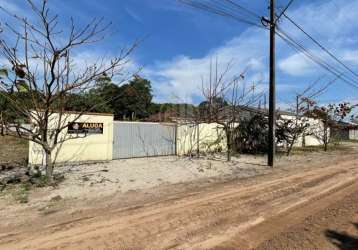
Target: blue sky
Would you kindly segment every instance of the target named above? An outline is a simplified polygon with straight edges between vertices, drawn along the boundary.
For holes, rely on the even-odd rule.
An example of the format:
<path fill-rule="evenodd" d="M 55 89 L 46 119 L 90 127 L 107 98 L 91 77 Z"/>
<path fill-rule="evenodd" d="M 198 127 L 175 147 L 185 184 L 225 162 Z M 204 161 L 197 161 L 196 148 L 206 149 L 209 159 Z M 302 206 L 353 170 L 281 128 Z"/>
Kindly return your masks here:
<path fill-rule="evenodd" d="M 141 74 L 151 80 L 154 92 L 154 100 L 160 102 L 186 102 L 197 103 L 201 101 L 201 78 L 208 75 L 210 60 L 217 58 L 222 69 L 228 61 L 233 61 L 234 65 L 231 74 L 238 74 L 248 67 L 246 79 L 247 84 L 255 83 L 259 91 L 266 91 L 268 83 L 268 35 L 267 31 L 232 20 L 186 7 L 173 0 L 49 0 L 53 13 L 58 13 L 63 21 L 61 25 L 65 28 L 71 15 L 77 24 L 83 25 L 93 17 L 103 17 L 113 23 L 110 36 L 103 42 L 81 50 L 78 56 L 90 61 L 103 55 L 116 55 L 122 46 L 131 44 L 137 39 L 143 39 L 132 55 L 130 69 L 143 67 Z M 358 72 L 358 34 L 356 30 L 356 21 L 358 17 L 358 0 L 295 0 L 287 12 L 288 15 L 303 27 L 350 67 Z M 323 75 L 322 85 L 334 77 L 311 62 L 303 55 L 294 51 L 277 37 L 277 96 L 279 105 L 283 108 L 294 102 L 296 93 L 300 93 L 308 84 Z M 322 103 L 335 102 L 346 100 L 356 104 L 358 91 L 338 79 L 319 99 Z M 330 60 L 300 32 L 287 22 L 283 20 L 281 27 L 314 52 L 327 60 Z M 27 16 L 31 15 L 24 0 L 0 0 L 0 5 L 14 12 Z M 268 11 L 267 7 L 268 1 L 258 0 L 236 0 L 237 2 L 262 16 L 266 16 Z M 278 7 L 285 6 L 289 0 L 278 0 Z M 2 12 L 0 18 L 5 21 L 9 18 Z M 328 61 L 333 65 L 339 66 L 333 61 Z"/>

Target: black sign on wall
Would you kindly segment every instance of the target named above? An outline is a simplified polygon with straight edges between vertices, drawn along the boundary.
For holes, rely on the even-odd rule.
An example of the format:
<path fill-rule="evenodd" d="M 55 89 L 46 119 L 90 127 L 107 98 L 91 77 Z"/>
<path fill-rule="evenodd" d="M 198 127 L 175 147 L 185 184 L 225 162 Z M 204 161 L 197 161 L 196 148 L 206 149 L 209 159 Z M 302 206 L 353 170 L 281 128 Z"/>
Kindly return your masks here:
<path fill-rule="evenodd" d="M 103 123 L 97 123 L 79 122 L 73 122 L 68 124 L 68 134 L 103 134 Z"/>

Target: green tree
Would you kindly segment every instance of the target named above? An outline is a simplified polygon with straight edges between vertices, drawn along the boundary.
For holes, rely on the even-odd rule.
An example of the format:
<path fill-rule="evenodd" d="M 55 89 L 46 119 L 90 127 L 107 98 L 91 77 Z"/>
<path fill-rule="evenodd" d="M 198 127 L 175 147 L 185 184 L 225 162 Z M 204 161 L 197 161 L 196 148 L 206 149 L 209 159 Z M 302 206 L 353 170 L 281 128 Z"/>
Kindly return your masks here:
<path fill-rule="evenodd" d="M 112 106 L 114 110 L 116 119 L 127 119 L 131 120 L 142 119 L 150 115 L 150 109 L 152 98 L 152 90 L 150 81 L 139 76 L 135 75 L 133 80 L 132 80 L 127 84 L 125 84 L 119 87 L 118 92 L 116 91 L 118 94 L 117 98 L 113 101 Z"/>
<path fill-rule="evenodd" d="M 225 106 L 226 108 L 228 105 L 228 103 L 223 97 L 219 96 L 220 97 L 215 96 L 210 99 L 202 102 L 201 102 L 198 107 L 199 111 L 199 114 L 201 118 L 211 121 L 216 119 L 213 117 L 216 110 L 223 110 Z"/>
<path fill-rule="evenodd" d="M 82 111 L 87 110 L 96 103 L 102 103 L 91 110 L 95 112 L 107 112 L 114 113 L 115 119 L 124 119 L 131 120 L 142 119 L 150 115 L 152 111 L 160 110 L 162 105 L 158 104 L 155 108 L 151 102 L 152 98 L 152 91 L 150 81 L 135 75 L 133 79 L 126 84 L 119 86 L 117 84 L 113 83 L 111 78 L 104 74 L 96 79 L 96 87 L 80 94 L 69 94 L 66 105 L 66 110 Z"/>

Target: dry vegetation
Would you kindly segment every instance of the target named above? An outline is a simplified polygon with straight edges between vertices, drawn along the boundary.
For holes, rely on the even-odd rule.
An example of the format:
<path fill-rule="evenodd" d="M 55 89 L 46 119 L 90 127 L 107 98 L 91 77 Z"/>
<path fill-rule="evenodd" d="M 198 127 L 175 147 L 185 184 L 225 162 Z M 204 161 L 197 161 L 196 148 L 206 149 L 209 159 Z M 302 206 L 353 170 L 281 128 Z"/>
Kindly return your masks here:
<path fill-rule="evenodd" d="M 6 136 L 0 136 L 0 164 L 5 163 L 14 163 L 23 164 L 27 163 L 28 153 L 28 141 L 16 137 Z"/>

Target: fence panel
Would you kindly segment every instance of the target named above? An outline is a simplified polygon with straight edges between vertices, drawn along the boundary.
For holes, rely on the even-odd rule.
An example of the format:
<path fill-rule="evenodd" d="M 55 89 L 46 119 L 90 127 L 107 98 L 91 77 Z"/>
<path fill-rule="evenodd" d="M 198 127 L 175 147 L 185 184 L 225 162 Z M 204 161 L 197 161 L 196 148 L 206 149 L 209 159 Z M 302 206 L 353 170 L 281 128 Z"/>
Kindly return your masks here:
<path fill-rule="evenodd" d="M 113 159 L 118 159 L 140 157 L 156 156 L 171 155 L 175 154 L 176 135 L 175 130 L 176 128 L 174 124 L 149 123 L 141 122 L 114 122 L 113 139 Z"/>

